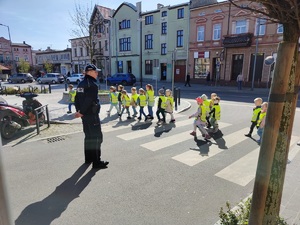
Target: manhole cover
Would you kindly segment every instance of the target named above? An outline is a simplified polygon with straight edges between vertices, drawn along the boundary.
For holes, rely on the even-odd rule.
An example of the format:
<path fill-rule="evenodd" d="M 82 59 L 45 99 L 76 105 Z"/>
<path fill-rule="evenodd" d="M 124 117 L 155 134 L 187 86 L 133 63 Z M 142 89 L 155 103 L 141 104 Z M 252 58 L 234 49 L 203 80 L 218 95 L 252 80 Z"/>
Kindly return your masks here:
<path fill-rule="evenodd" d="M 57 136 L 57 137 L 48 138 L 47 141 L 48 143 L 52 143 L 65 140 L 65 138 L 61 136 Z"/>

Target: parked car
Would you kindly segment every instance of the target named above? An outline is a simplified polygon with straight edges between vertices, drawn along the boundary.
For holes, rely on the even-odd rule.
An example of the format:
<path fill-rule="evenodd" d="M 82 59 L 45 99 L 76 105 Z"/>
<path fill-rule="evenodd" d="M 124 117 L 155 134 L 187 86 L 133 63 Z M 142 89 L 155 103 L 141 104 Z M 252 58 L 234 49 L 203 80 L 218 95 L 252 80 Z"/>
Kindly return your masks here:
<path fill-rule="evenodd" d="M 28 82 L 32 83 L 34 80 L 33 76 L 29 73 L 20 73 L 12 75 L 6 80 L 10 83 L 24 83 Z"/>
<path fill-rule="evenodd" d="M 84 78 L 83 74 L 74 74 L 70 75 L 70 76 L 66 78 L 67 83 L 75 83 L 80 84 L 78 83 L 84 79 Z"/>
<path fill-rule="evenodd" d="M 136 83 L 136 78 L 133 74 L 129 73 L 117 73 L 113 75 L 112 76 L 107 78 L 107 82 L 109 85 L 114 84 L 120 84 L 124 85 L 124 86 L 129 84 L 132 85 Z"/>
<path fill-rule="evenodd" d="M 37 82 L 41 84 L 44 83 L 53 83 L 51 84 L 59 83 L 63 83 L 64 81 L 64 76 L 62 74 L 58 73 L 49 73 L 45 74 L 45 75 L 38 78 L 37 77 Z"/>

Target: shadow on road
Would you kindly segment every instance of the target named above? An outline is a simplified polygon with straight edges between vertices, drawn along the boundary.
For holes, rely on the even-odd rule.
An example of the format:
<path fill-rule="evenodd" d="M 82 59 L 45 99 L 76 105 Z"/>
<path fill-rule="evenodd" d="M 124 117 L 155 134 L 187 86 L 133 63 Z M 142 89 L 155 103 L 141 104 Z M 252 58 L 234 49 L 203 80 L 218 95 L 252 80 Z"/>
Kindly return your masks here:
<path fill-rule="evenodd" d="M 39 225 L 41 224 L 46 225 L 50 225 L 52 221 L 59 217 L 67 208 L 70 202 L 79 197 L 80 193 L 87 187 L 91 180 L 94 175 L 96 174 L 97 170 L 91 170 L 86 174 L 79 180 L 89 166 L 90 165 L 84 164 L 78 168 L 72 176 L 56 187 L 55 191 L 41 201 L 28 205 L 21 213 L 14 223 L 17 225 Z"/>

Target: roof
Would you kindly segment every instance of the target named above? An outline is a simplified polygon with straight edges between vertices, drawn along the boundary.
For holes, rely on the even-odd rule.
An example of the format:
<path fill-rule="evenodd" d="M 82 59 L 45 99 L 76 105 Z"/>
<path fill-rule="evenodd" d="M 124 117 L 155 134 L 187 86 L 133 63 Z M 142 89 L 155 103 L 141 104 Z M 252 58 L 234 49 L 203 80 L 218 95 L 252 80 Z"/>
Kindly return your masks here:
<path fill-rule="evenodd" d="M 111 15 L 111 13 L 113 10 L 109 8 L 98 5 L 95 5 L 92 13 L 90 18 L 90 22 L 91 24 L 98 10 L 99 14 L 100 13 L 104 20 L 109 20 Z"/>
<path fill-rule="evenodd" d="M 117 14 L 117 13 L 121 7 L 125 6 L 123 5 L 127 6 L 136 12 L 137 12 L 137 7 L 132 4 L 133 3 L 123 2 L 116 10 L 113 15 L 114 18 L 115 14 Z"/>
<path fill-rule="evenodd" d="M 219 2 L 216 0 L 191 0 L 191 5 L 190 7 L 191 9 L 201 7 L 211 5 L 216 4 Z"/>
<path fill-rule="evenodd" d="M 30 47 L 31 49 L 31 46 L 25 43 L 26 44 L 22 43 L 12 43 L 12 46 L 27 47 Z"/>
<path fill-rule="evenodd" d="M 10 70 L 10 69 L 4 66 L 0 65 L 0 70 Z"/>

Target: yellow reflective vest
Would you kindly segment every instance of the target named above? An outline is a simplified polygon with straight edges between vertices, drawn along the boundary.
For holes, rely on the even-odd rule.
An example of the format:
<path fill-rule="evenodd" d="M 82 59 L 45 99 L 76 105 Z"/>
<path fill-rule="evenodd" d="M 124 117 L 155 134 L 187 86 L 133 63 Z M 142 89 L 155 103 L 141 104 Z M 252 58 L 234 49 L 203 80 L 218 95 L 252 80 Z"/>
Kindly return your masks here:
<path fill-rule="evenodd" d="M 148 103 L 149 102 L 154 102 L 154 91 L 152 90 L 147 90 L 146 93 Z"/>
<path fill-rule="evenodd" d="M 204 104 L 208 113 L 210 109 L 210 100 L 204 100 L 203 102 L 203 106 Z"/>
<path fill-rule="evenodd" d="M 220 115 L 221 111 L 219 103 L 218 105 L 214 105 L 212 106 L 212 110 L 214 110 L 212 116 L 214 118 L 217 120 L 220 120 Z"/>
<path fill-rule="evenodd" d="M 259 116 L 259 118 L 257 122 L 257 127 L 259 127 L 263 119 L 266 115 L 266 112 L 261 112 Z"/>
<path fill-rule="evenodd" d="M 132 94 L 131 97 L 131 103 L 132 105 L 136 105 L 137 104 L 138 94 L 136 93 L 134 94 Z"/>
<path fill-rule="evenodd" d="M 144 95 L 139 95 L 138 99 L 139 97 L 139 106 L 143 107 L 147 105 L 146 96 Z"/>
<path fill-rule="evenodd" d="M 201 111 L 199 115 L 197 116 L 199 117 L 201 121 L 206 122 L 206 106 L 202 104 L 203 105 L 199 105 L 200 111 Z M 196 119 L 198 119 L 197 117 Z"/>
<path fill-rule="evenodd" d="M 165 109 L 166 109 L 166 97 L 164 95 L 160 95 L 162 96 L 159 96 L 159 98 L 161 101 L 160 108 Z M 157 104 L 158 104 L 158 108 L 159 106 L 159 100 Z"/>
<path fill-rule="evenodd" d="M 122 95 L 122 104 L 127 107 L 131 106 L 130 105 L 130 97 L 126 94 L 127 95 Z"/>
<path fill-rule="evenodd" d="M 253 113 L 252 117 L 251 122 L 257 122 L 259 120 L 259 116 L 261 112 L 261 106 L 257 106 L 257 107 L 253 109 Z"/>
<path fill-rule="evenodd" d="M 112 104 L 117 104 L 118 102 L 118 94 L 115 92 L 111 92 L 110 95 L 110 100 Z"/>
<path fill-rule="evenodd" d="M 70 101 L 71 102 L 75 102 L 76 91 L 75 90 L 71 90 L 69 91 L 69 95 L 70 99 L 69 97 Z"/>

